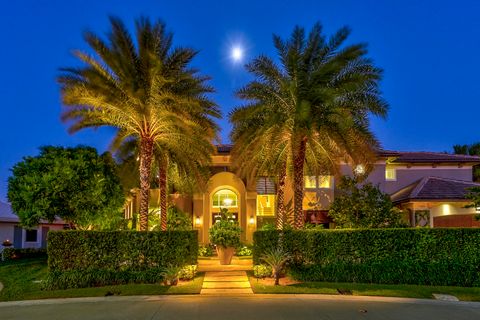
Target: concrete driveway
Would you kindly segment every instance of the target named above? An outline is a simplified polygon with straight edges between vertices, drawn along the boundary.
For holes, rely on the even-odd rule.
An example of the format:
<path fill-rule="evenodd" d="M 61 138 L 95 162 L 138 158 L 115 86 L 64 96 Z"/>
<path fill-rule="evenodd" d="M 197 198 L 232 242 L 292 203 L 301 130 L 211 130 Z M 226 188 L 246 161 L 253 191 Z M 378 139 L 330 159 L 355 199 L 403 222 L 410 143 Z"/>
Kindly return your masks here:
<path fill-rule="evenodd" d="M 56 319 L 117 319 L 203 319 L 208 320 L 223 319 L 234 320 L 259 319 L 263 320 L 276 319 L 349 319 L 377 319 L 381 320 L 394 319 L 404 320 L 425 319 L 445 320 L 480 319 L 480 303 L 458 302 L 446 302 L 430 300 L 423 300 L 375 297 L 353 297 L 318 295 L 261 295 L 239 296 L 148 296 L 85 298 L 7 302 L 0 303 L 0 320 L 19 319 L 51 320 Z"/>

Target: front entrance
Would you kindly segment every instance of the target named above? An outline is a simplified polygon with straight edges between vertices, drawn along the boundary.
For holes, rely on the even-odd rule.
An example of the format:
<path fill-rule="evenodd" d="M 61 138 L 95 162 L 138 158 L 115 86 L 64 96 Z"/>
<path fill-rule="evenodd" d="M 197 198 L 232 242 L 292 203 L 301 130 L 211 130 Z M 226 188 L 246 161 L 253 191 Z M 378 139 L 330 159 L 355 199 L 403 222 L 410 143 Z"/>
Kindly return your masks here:
<path fill-rule="evenodd" d="M 230 218 L 232 221 L 239 222 L 239 213 L 240 211 L 238 195 L 235 191 L 230 188 L 226 187 L 218 190 L 212 194 L 211 204 L 212 212 L 212 225 L 221 219 L 220 209 L 227 209 L 231 216 Z"/>

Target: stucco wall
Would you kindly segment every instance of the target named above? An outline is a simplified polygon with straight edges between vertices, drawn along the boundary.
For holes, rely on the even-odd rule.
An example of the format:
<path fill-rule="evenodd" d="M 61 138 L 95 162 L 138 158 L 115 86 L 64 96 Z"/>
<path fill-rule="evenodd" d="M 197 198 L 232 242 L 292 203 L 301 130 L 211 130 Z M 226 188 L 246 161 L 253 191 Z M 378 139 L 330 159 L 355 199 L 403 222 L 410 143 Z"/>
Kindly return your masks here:
<path fill-rule="evenodd" d="M 454 166 L 448 167 L 441 167 L 433 168 L 430 166 L 413 166 L 410 168 L 398 166 L 400 167 L 396 167 L 396 181 L 386 181 L 385 183 L 384 192 L 391 194 L 408 185 L 415 182 L 424 177 L 431 176 L 465 181 L 472 181 L 472 167 L 465 167 L 459 168 Z"/>

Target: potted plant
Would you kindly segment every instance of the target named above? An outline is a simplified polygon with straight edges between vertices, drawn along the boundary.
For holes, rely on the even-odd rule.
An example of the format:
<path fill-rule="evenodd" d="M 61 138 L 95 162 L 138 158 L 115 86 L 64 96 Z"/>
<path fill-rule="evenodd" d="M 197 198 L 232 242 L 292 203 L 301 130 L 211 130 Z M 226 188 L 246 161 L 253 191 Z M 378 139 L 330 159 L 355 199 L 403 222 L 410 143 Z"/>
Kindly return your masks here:
<path fill-rule="evenodd" d="M 216 245 L 216 250 L 221 264 L 226 265 L 230 264 L 236 248 L 240 245 L 240 239 L 241 229 L 236 221 L 234 221 L 226 208 L 221 208 L 220 211 L 221 219 L 216 222 L 210 229 L 209 232 L 210 242 Z"/>
<path fill-rule="evenodd" d="M 5 247 L 11 247 L 13 244 L 10 242 L 11 241 L 7 239 L 3 241 L 2 245 Z"/>

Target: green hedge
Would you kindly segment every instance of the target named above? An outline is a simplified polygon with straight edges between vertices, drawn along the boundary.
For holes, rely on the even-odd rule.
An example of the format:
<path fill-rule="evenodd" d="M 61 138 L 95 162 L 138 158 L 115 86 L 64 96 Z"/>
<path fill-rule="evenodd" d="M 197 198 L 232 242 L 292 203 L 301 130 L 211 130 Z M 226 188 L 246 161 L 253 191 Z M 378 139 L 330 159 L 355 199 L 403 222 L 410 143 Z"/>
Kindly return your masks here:
<path fill-rule="evenodd" d="M 294 257 L 289 269 L 292 277 L 305 281 L 352 282 L 371 283 L 439 285 L 466 286 L 480 286 L 480 229 L 435 228 L 416 228 L 410 229 L 331 230 L 315 231 L 258 231 L 254 233 L 254 263 L 258 264 L 265 250 L 281 245 Z"/>
<path fill-rule="evenodd" d="M 5 261 L 15 260 L 19 259 L 38 258 L 46 258 L 47 256 L 47 250 L 42 248 L 21 248 L 23 249 L 8 247 L 3 249 L 2 254 L 2 259 Z"/>
<path fill-rule="evenodd" d="M 114 284 L 137 283 L 155 283 L 161 281 L 164 268 L 173 265 L 179 266 L 196 264 L 198 252 L 198 238 L 197 231 L 138 232 L 134 231 L 57 231 L 48 233 L 48 258 L 49 272 L 46 283 L 46 288 L 50 289 L 65 288 L 74 288 Z"/>

